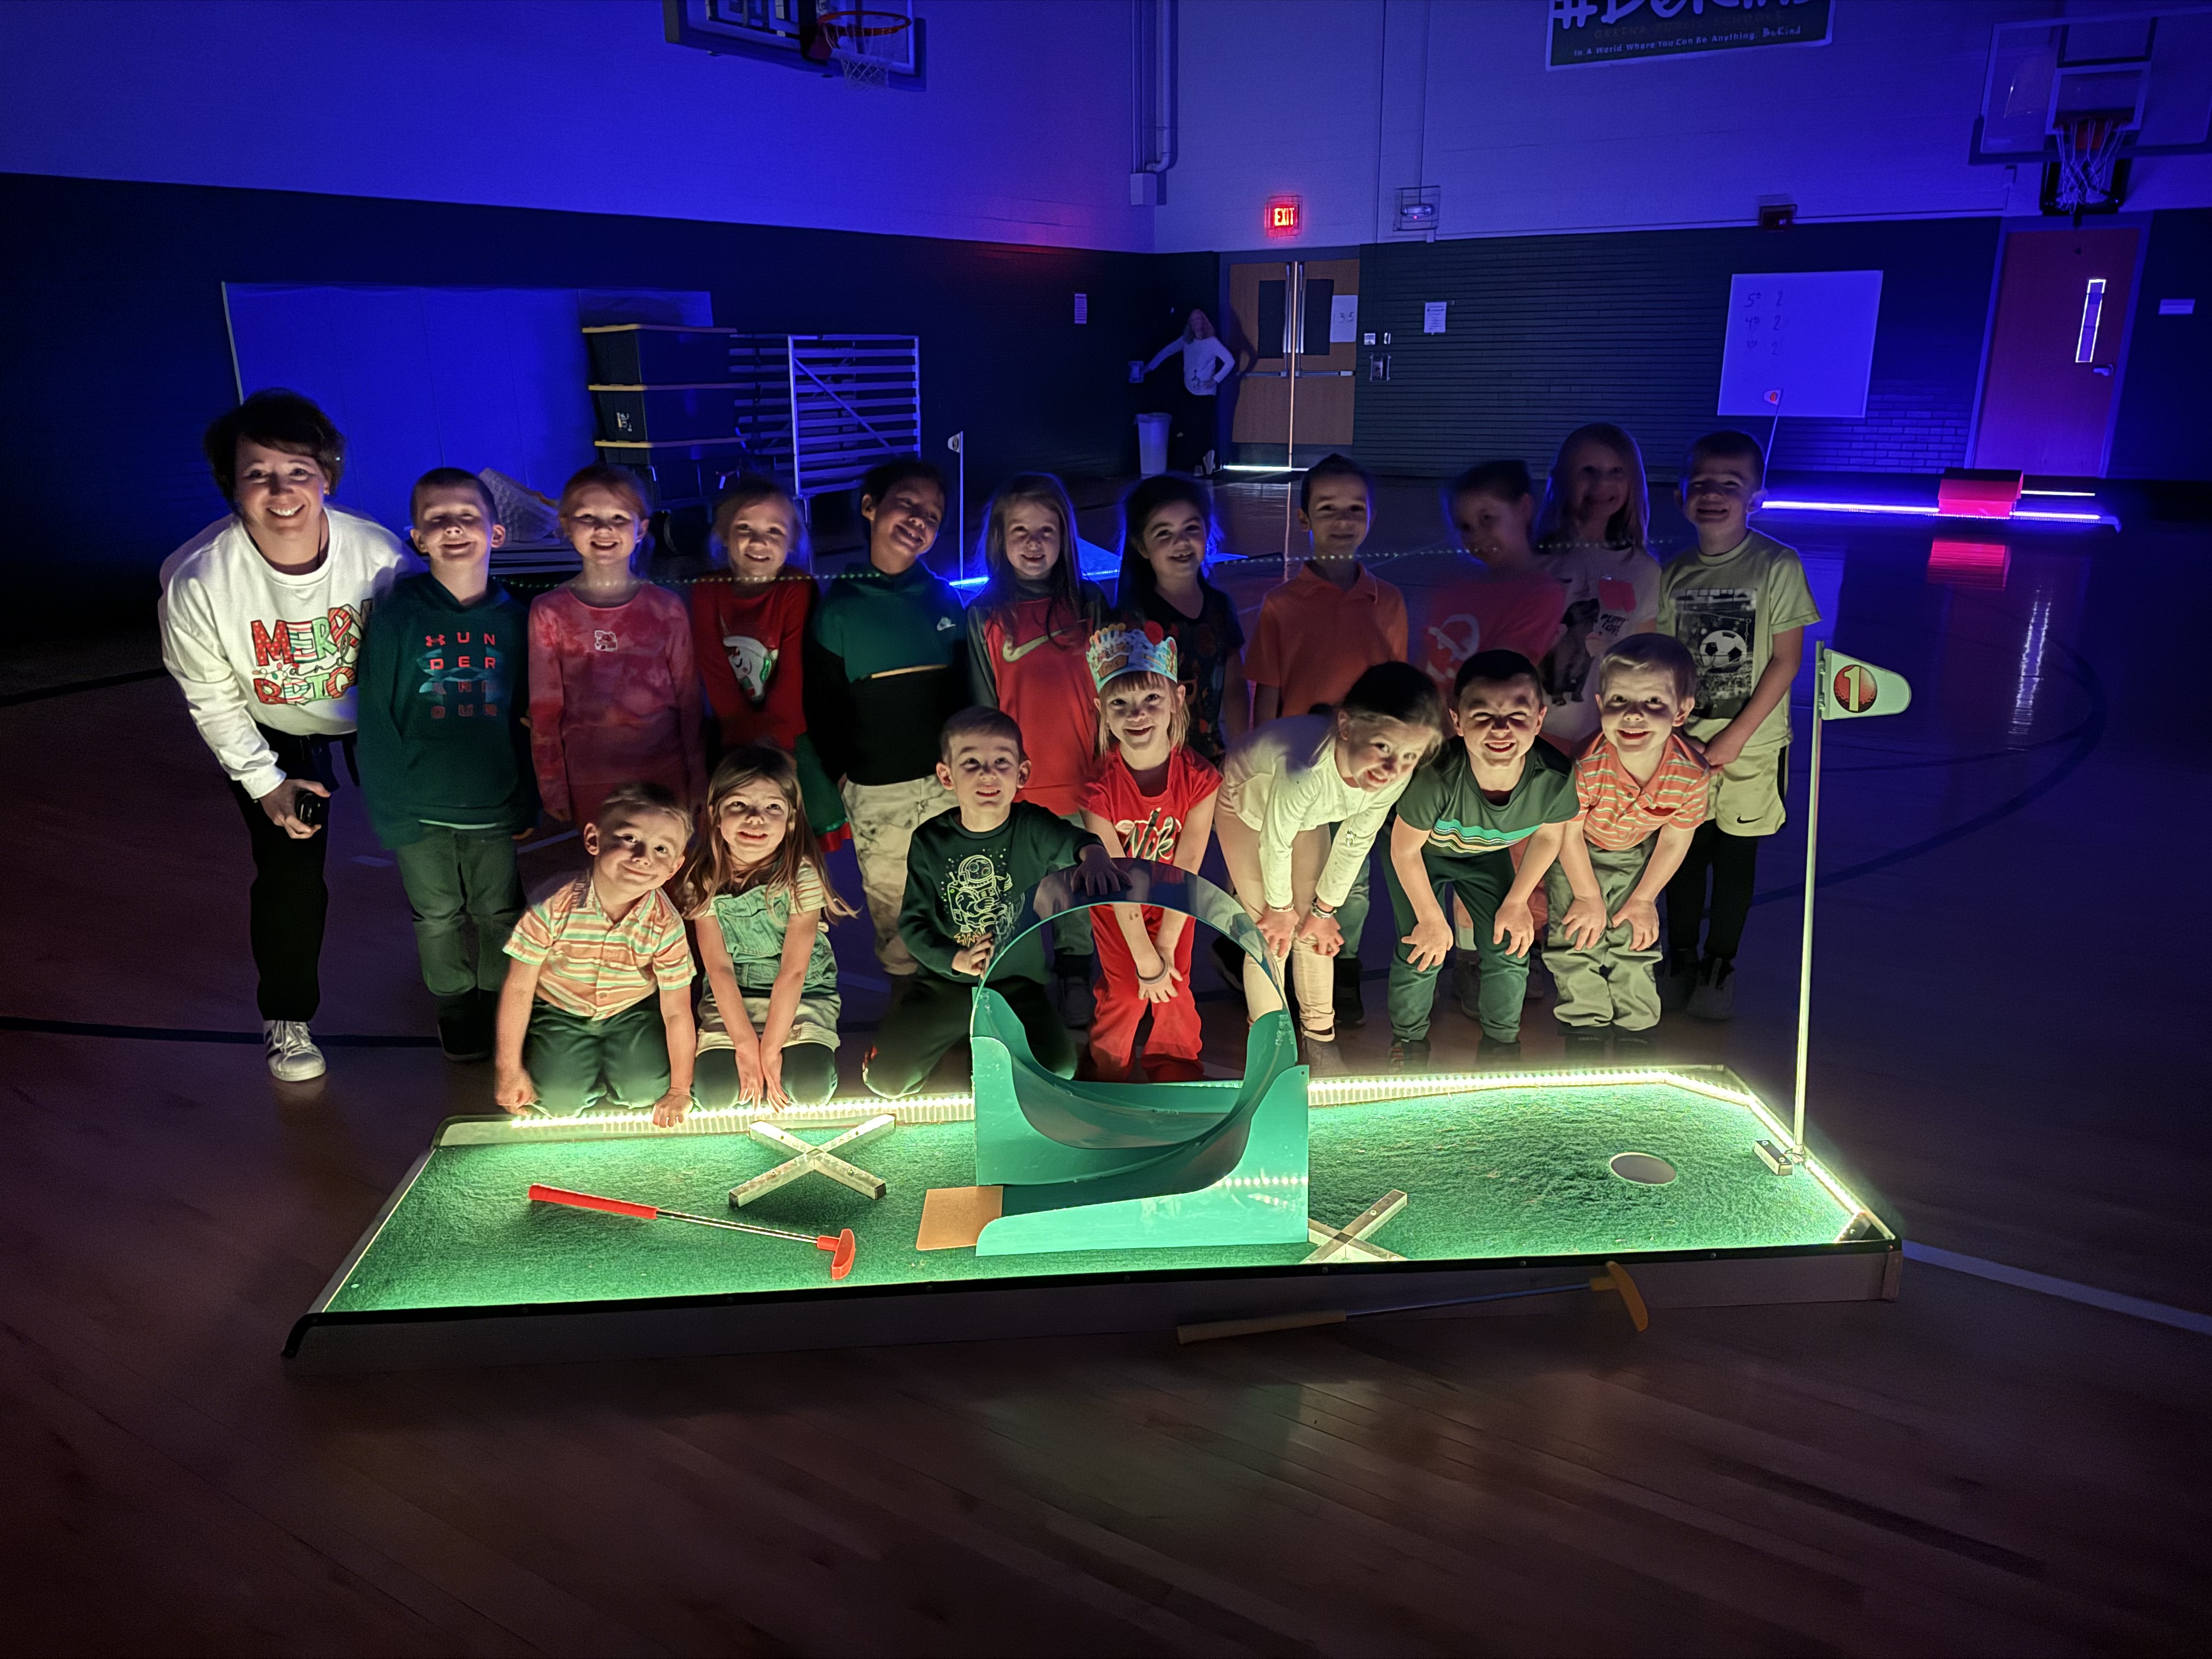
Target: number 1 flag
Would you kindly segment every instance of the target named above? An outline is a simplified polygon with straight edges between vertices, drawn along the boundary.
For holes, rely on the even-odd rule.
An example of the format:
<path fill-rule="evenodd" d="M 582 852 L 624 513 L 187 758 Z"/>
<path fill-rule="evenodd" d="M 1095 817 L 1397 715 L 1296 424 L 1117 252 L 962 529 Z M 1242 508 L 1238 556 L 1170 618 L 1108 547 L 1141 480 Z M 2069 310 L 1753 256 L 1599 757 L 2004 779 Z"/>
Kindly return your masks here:
<path fill-rule="evenodd" d="M 1819 653 L 1816 679 L 1816 717 L 1826 720 L 1895 714 L 1910 706 L 1911 692 L 1907 680 L 1893 671 L 1883 669 L 1823 647 Z"/>

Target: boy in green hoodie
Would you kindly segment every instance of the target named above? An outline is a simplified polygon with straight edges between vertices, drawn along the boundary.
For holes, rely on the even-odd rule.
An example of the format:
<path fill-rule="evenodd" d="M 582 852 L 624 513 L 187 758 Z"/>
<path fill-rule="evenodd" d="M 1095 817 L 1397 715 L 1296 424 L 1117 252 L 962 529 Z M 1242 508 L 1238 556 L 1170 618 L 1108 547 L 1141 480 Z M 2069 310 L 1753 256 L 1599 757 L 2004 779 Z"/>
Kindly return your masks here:
<path fill-rule="evenodd" d="M 430 569 L 398 583 L 373 611 L 359 658 L 357 756 L 366 803 L 380 843 L 393 853 L 410 901 L 425 982 L 436 1000 L 441 1049 L 453 1060 L 481 1060 L 491 1054 L 493 1019 L 507 962 L 503 948 L 524 907 L 514 839 L 535 826 L 539 806 L 523 713 L 527 710 L 527 609 L 489 574 L 489 551 L 504 539 L 489 493 L 477 477 L 444 466 L 422 475 L 411 493 L 411 539 Z"/>

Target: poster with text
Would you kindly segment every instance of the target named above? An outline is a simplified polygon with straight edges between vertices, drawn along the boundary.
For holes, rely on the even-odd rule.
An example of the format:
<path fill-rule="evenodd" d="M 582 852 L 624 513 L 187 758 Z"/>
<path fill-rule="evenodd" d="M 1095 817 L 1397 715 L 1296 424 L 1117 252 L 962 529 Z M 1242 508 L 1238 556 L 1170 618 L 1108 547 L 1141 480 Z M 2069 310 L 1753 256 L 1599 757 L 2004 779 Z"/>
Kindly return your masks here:
<path fill-rule="evenodd" d="M 1553 69 L 1636 61 L 1639 59 L 1768 46 L 1826 45 L 1831 38 L 1832 0 L 1549 0 L 1546 67 Z"/>

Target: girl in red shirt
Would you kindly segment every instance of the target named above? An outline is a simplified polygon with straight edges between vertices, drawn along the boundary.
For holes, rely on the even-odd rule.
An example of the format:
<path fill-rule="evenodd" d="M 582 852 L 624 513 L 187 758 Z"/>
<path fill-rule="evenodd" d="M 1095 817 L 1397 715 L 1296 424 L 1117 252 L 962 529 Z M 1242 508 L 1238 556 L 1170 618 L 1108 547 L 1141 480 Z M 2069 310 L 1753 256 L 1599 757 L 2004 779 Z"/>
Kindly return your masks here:
<path fill-rule="evenodd" d="M 533 601 L 529 613 L 532 750 L 544 805 L 553 817 L 568 823 L 589 823 L 609 791 L 622 784 L 649 781 L 670 789 L 690 810 L 704 793 L 699 687 L 690 619 L 683 599 L 639 578 L 631 567 L 647 515 L 635 476 L 620 468 L 599 464 L 577 471 L 564 488 L 559 504 L 561 526 L 583 562 L 578 576 Z"/>
<path fill-rule="evenodd" d="M 711 544 L 726 567 L 694 582 L 688 594 L 695 653 L 725 752 L 766 743 L 795 757 L 808 823 L 826 852 L 848 839 L 842 802 L 808 738 L 803 701 L 803 648 L 818 593 L 811 576 L 787 562 L 805 551 L 805 535 L 796 507 L 778 483 L 763 476 L 736 479 L 715 507 Z"/>
<path fill-rule="evenodd" d="M 1074 511 L 1059 479 L 1046 474 L 1023 474 L 1001 485 L 987 508 L 985 538 L 987 585 L 967 611 L 975 698 L 1012 716 L 1021 729 L 1031 773 L 1019 796 L 1071 821 L 1081 822 L 1083 789 L 1097 759 L 1097 702 L 1085 654 L 1093 629 L 1107 615 L 1103 592 L 1079 577 Z M 1058 1012 L 1072 1029 L 1091 1024 L 1090 968 L 1091 931 L 1087 914 L 1077 913 L 1054 923 L 1054 994 Z"/>
<path fill-rule="evenodd" d="M 1095 634 L 1087 656 L 1096 689 L 1099 745 L 1106 757 L 1083 794 L 1083 822 L 1113 856 L 1146 860 L 1182 872 L 1199 870 L 1212 835 L 1219 774 L 1186 746 L 1189 724 L 1188 689 L 1179 679 L 1176 645 L 1157 623 L 1105 627 Z M 1202 1030 L 1188 979 L 1193 954 L 1188 916 L 1178 910 L 1118 903 L 1094 935 L 1103 977 L 1089 1047 L 1100 1077 L 1117 1081 L 1129 1074 L 1139 1022 L 1149 1007 L 1153 1026 L 1141 1060 L 1147 1080 L 1190 1080 L 1201 1077 Z"/>

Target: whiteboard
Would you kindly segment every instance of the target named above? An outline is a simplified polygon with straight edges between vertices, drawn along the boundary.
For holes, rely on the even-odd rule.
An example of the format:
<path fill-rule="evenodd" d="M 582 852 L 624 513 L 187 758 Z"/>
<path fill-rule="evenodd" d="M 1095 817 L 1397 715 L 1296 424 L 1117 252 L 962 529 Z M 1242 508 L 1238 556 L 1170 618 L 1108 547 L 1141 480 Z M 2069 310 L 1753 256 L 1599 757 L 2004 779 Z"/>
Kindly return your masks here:
<path fill-rule="evenodd" d="M 1732 276 L 1717 414 L 1725 416 L 1820 416 L 1864 419 L 1883 275 L 1881 270 L 1737 274 Z"/>

